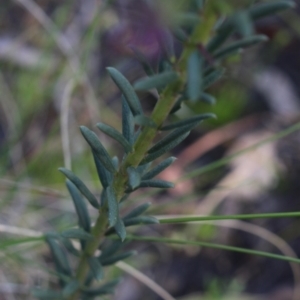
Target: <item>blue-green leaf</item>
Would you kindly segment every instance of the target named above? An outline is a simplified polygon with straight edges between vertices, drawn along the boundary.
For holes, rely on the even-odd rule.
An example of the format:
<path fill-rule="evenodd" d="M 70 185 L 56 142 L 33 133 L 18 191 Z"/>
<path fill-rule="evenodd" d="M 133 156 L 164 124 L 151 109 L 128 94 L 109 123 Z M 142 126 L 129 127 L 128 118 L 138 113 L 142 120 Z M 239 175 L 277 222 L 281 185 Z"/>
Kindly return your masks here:
<path fill-rule="evenodd" d="M 292 8 L 296 5 L 294 1 L 284 0 L 282 1 L 272 1 L 265 3 L 260 3 L 248 9 L 248 12 L 250 16 L 253 20 L 256 20 L 276 13 L 287 9 Z"/>
<path fill-rule="evenodd" d="M 70 240 L 66 238 L 61 238 L 61 241 L 67 251 L 73 255 L 77 257 L 80 256 L 80 251 L 75 248 Z"/>
<path fill-rule="evenodd" d="M 64 288 L 62 293 L 63 295 L 63 297 L 68 297 L 70 296 L 79 289 L 80 286 L 77 280 L 75 279 L 71 280 Z"/>
<path fill-rule="evenodd" d="M 93 238 L 93 236 L 82 229 L 80 228 L 71 228 L 73 229 L 63 230 L 65 231 L 61 232 L 61 236 L 65 238 L 74 239 L 84 240 L 88 240 L 92 238 Z"/>
<path fill-rule="evenodd" d="M 114 241 L 112 241 L 109 245 L 104 247 L 104 249 L 101 248 L 101 253 L 100 258 L 99 256 L 100 261 L 104 260 L 109 257 L 113 255 L 118 251 L 119 251 L 122 246 L 124 246 L 124 243 L 118 240 Z"/>
<path fill-rule="evenodd" d="M 77 177 L 73 172 L 65 168 L 59 168 L 59 171 L 63 173 L 77 188 L 86 198 L 90 203 L 92 206 L 98 209 L 99 209 L 100 206 L 96 198 L 95 197 L 86 186 L 82 181 L 82 180 Z"/>
<path fill-rule="evenodd" d="M 114 228 L 117 234 L 120 238 L 122 242 L 125 240 L 126 236 L 126 229 L 122 220 L 123 219 L 118 218 L 116 225 L 115 224 Z"/>
<path fill-rule="evenodd" d="M 116 170 L 107 151 L 105 149 L 95 133 L 84 126 L 80 126 L 80 128 L 81 132 L 85 139 L 93 150 L 94 153 L 104 166 L 109 172 L 114 173 L 116 172 Z"/>
<path fill-rule="evenodd" d="M 179 78 L 179 76 L 176 72 L 172 71 L 167 71 L 162 73 L 161 73 L 145 78 L 143 78 L 135 82 L 134 87 L 137 90 L 143 91 L 144 90 L 149 90 L 154 88 L 159 89 L 161 89 L 172 83 L 176 82 Z"/>
<path fill-rule="evenodd" d="M 112 127 L 103 123 L 97 123 L 97 125 L 96 125 L 101 131 L 105 133 L 118 142 L 123 146 L 126 153 L 128 153 L 132 151 L 132 148 L 130 144 L 124 137 L 124 136 L 115 129 Z"/>
<path fill-rule="evenodd" d="M 108 294 L 112 294 L 114 290 L 115 287 L 119 284 L 120 280 L 118 279 L 116 280 L 114 280 L 105 284 L 100 287 L 96 288 L 82 288 L 83 294 L 87 296 L 98 296 Z"/>
<path fill-rule="evenodd" d="M 193 102 L 197 101 L 199 98 L 201 94 L 202 90 L 202 70 L 203 60 L 199 53 L 200 52 L 196 50 L 191 53 L 191 54 L 188 60 L 187 71 L 187 94 L 189 99 Z"/>
<path fill-rule="evenodd" d="M 118 220 L 119 214 L 119 207 L 118 202 L 116 198 L 115 193 L 112 187 L 110 186 L 109 186 L 105 189 L 108 205 L 108 214 L 109 224 L 111 227 L 115 226 Z"/>
<path fill-rule="evenodd" d="M 72 272 L 67 255 L 66 254 L 63 247 L 54 239 L 50 236 L 45 235 L 45 239 L 46 241 L 49 246 L 50 249 L 55 262 L 56 267 L 59 272 L 61 272 L 66 275 L 71 276 Z"/>
<path fill-rule="evenodd" d="M 119 71 L 114 68 L 110 67 L 107 68 L 107 69 L 111 77 L 123 94 L 134 116 L 135 115 L 143 114 L 142 108 L 139 100 L 133 88 L 129 82 Z"/>
<path fill-rule="evenodd" d="M 200 100 L 207 103 L 211 105 L 213 105 L 217 102 L 216 101 L 215 97 L 214 97 L 211 95 L 207 93 L 201 93 L 200 98 Z"/>
<path fill-rule="evenodd" d="M 90 230 L 90 219 L 86 205 L 76 187 L 71 181 L 67 180 L 66 183 L 68 189 L 72 198 L 77 214 L 79 221 L 79 225 L 87 232 L 91 231 Z"/>
<path fill-rule="evenodd" d="M 172 164 L 176 159 L 175 157 L 169 157 L 161 162 L 156 166 L 144 175 L 142 176 L 142 180 L 148 180 L 153 178 L 164 170 Z"/>
<path fill-rule="evenodd" d="M 225 72 L 225 70 L 223 69 L 217 69 L 213 71 L 206 76 L 204 78 L 203 87 L 204 85 L 204 90 L 208 88 L 220 79 L 222 78 Z"/>
<path fill-rule="evenodd" d="M 142 66 L 145 72 L 148 76 L 154 75 L 155 73 L 151 66 L 150 65 L 148 61 L 148 60 L 143 53 L 136 48 L 132 46 L 130 46 L 130 48 L 134 53 L 137 59 L 140 63 Z"/>
<path fill-rule="evenodd" d="M 127 214 L 123 217 L 123 221 L 124 220 L 136 217 L 144 213 L 151 205 L 151 203 L 149 202 L 147 203 L 145 203 L 140 205 L 132 210 Z"/>
<path fill-rule="evenodd" d="M 134 119 L 132 113 L 124 96 L 122 96 L 122 133 L 124 137 L 130 144 L 131 146 L 134 142 Z"/>
<path fill-rule="evenodd" d="M 144 225 L 159 224 L 159 219 L 158 221 L 155 217 L 149 216 L 141 216 L 137 217 L 124 220 L 124 223 L 126 227 L 138 225 Z"/>
<path fill-rule="evenodd" d="M 253 23 L 248 12 L 243 10 L 242 11 L 238 11 L 234 16 L 234 20 L 236 28 L 236 31 L 240 33 L 243 37 L 247 37 L 251 36 L 254 32 Z"/>
<path fill-rule="evenodd" d="M 129 251 L 113 256 L 111 256 L 105 259 L 101 259 L 101 256 L 100 259 L 101 263 L 104 267 L 105 266 L 111 265 L 121 260 L 123 260 L 130 257 L 134 255 L 136 255 L 137 252 L 135 251 Z"/>
<path fill-rule="evenodd" d="M 161 127 L 160 130 L 165 131 L 182 127 L 188 125 L 201 122 L 202 121 L 209 118 L 216 118 L 216 115 L 211 113 L 205 113 L 207 114 L 202 114 L 188 119 L 179 121 L 165 126 Z"/>
<path fill-rule="evenodd" d="M 128 184 L 129 188 L 133 190 L 138 187 L 141 181 L 141 177 L 139 173 L 136 169 L 132 167 L 128 167 L 127 169 L 128 179 Z"/>
<path fill-rule="evenodd" d="M 215 60 L 219 60 L 231 54 L 235 54 L 238 50 L 243 49 L 243 48 L 258 44 L 258 43 L 263 42 L 268 40 L 268 37 L 264 35 L 254 35 L 239 40 L 228 45 L 220 49 L 214 53 L 214 58 Z"/>
<path fill-rule="evenodd" d="M 135 124 L 145 127 L 157 128 L 157 126 L 155 122 L 150 118 L 144 115 L 138 115 L 134 117 L 134 120 Z"/>
<path fill-rule="evenodd" d="M 145 158 L 143 158 L 140 164 L 141 165 L 148 163 L 152 161 L 166 153 L 170 150 L 177 146 L 180 143 L 189 135 L 190 131 L 186 132 L 187 133 L 182 134 L 173 140 L 171 142 L 155 152 L 152 153 L 147 155 Z"/>
<path fill-rule="evenodd" d="M 98 281 L 104 278 L 104 272 L 103 267 L 98 258 L 94 257 L 90 257 L 89 259 L 88 257 L 88 261 L 91 272 L 92 271 L 94 278 Z"/>
<path fill-rule="evenodd" d="M 150 180 L 142 180 L 139 187 L 146 187 L 163 188 L 173 188 L 174 186 L 174 184 L 170 182 L 162 180 L 156 179 L 152 179 Z"/>
<path fill-rule="evenodd" d="M 112 182 L 113 178 L 112 174 L 104 167 L 102 163 L 95 154 L 93 150 L 94 163 L 95 162 L 96 167 L 98 176 L 101 182 L 102 186 L 104 189 L 109 186 Z"/>

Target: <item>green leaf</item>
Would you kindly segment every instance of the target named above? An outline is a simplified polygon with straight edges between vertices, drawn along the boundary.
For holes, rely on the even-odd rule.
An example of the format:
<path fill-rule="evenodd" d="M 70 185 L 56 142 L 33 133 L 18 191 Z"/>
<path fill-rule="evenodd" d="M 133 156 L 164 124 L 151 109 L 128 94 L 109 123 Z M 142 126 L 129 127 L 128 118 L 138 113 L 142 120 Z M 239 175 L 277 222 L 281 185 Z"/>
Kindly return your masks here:
<path fill-rule="evenodd" d="M 112 161 L 116 169 L 120 168 L 119 167 L 119 158 L 116 156 L 115 155 L 112 159 Z"/>
<path fill-rule="evenodd" d="M 100 260 L 101 261 L 107 258 L 112 256 L 113 255 L 118 251 L 119 251 L 122 246 L 124 246 L 124 243 L 118 240 L 116 241 L 112 241 L 109 245 L 104 247 L 104 249 L 101 248 L 101 254 L 99 258 Z"/>
<path fill-rule="evenodd" d="M 200 100 L 209 104 L 213 105 L 217 102 L 216 101 L 215 97 L 214 97 L 211 95 L 207 93 L 201 93 L 200 98 Z"/>
<path fill-rule="evenodd" d="M 165 131 L 173 129 L 180 128 L 187 125 L 194 124 L 195 122 L 198 123 L 206 119 L 211 118 L 216 118 L 216 115 L 211 113 L 207 113 L 205 114 L 197 115 L 197 116 L 184 120 L 179 121 L 162 127 L 161 126 L 160 130 Z"/>
<path fill-rule="evenodd" d="M 88 257 L 88 261 L 91 272 L 92 271 L 94 278 L 98 281 L 104 278 L 104 272 L 103 267 L 98 258 L 94 257 L 90 257 L 89 259 Z"/>
<path fill-rule="evenodd" d="M 185 95 L 181 95 L 176 101 L 172 109 L 171 108 L 170 114 L 173 114 L 177 112 L 181 107 L 182 102 L 185 100 L 187 100 L 187 96 Z"/>
<path fill-rule="evenodd" d="M 135 208 L 123 217 L 123 221 L 124 220 L 136 217 L 144 213 L 151 205 L 151 203 L 150 202 L 142 204 Z"/>
<path fill-rule="evenodd" d="M 153 178 L 164 170 L 172 164 L 176 159 L 175 157 L 170 157 L 164 160 L 148 172 L 144 175 L 142 176 L 142 180 L 148 180 Z"/>
<path fill-rule="evenodd" d="M 187 94 L 189 99 L 193 102 L 194 102 L 199 99 L 200 96 L 202 91 L 202 70 L 203 60 L 201 56 L 200 55 L 198 50 L 194 50 L 191 54 L 188 60 L 187 67 Z"/>
<path fill-rule="evenodd" d="M 86 205 L 78 191 L 76 187 L 71 181 L 67 180 L 66 183 L 68 189 L 71 195 L 78 216 L 80 228 L 81 227 L 87 232 L 91 231 L 90 230 L 90 219 Z"/>
<path fill-rule="evenodd" d="M 170 150 L 177 146 L 180 143 L 189 135 L 190 131 L 186 132 L 187 133 L 182 134 L 173 140 L 168 144 L 162 148 L 158 150 L 157 151 L 147 155 L 145 158 L 143 158 L 140 164 L 141 165 L 148 163 L 152 161 L 166 153 Z"/>
<path fill-rule="evenodd" d="M 135 82 L 134 87 L 137 90 L 143 91 L 145 90 L 149 90 L 154 88 L 159 89 L 165 88 L 169 84 L 173 83 L 179 79 L 179 77 L 177 73 L 173 71 L 167 71 L 162 73 L 161 73 L 145 78 L 143 78 Z"/>
<path fill-rule="evenodd" d="M 70 296 L 79 289 L 80 286 L 77 280 L 75 279 L 74 279 L 70 281 L 64 288 L 62 293 L 63 297 L 68 297 Z"/>
<path fill-rule="evenodd" d="M 248 12 L 243 10 L 236 13 L 235 12 L 234 19 L 235 24 L 236 28 L 236 31 L 240 33 L 243 37 L 247 37 L 251 36 L 254 32 L 253 23 Z"/>
<path fill-rule="evenodd" d="M 80 228 L 74 228 L 66 230 L 62 232 L 61 231 L 61 236 L 65 238 L 74 239 L 84 240 L 88 240 L 92 238 L 93 238 L 93 236 L 82 229 Z"/>
<path fill-rule="evenodd" d="M 80 129 L 82 134 L 92 149 L 97 158 L 99 159 L 104 166 L 109 172 L 113 173 L 117 172 L 108 153 L 99 140 L 96 134 L 95 133 L 84 126 L 80 126 Z"/>
<path fill-rule="evenodd" d="M 148 60 L 143 53 L 136 48 L 132 46 L 130 46 L 130 48 L 134 53 L 137 59 L 140 63 L 142 66 L 145 72 L 148 76 L 154 75 L 155 73 L 151 66 L 150 65 L 148 61 Z"/>
<path fill-rule="evenodd" d="M 264 3 L 260 3 L 248 9 L 248 12 L 250 16 L 253 20 L 256 20 L 267 16 L 272 15 L 278 12 L 295 7 L 295 5 L 296 5 L 294 1 L 285 0 L 283 1 L 276 1 Z"/>
<path fill-rule="evenodd" d="M 215 52 L 214 56 L 213 54 L 215 60 L 219 60 L 229 55 L 237 52 L 237 50 L 243 49 L 243 48 L 258 44 L 258 43 L 263 42 L 268 40 L 268 37 L 264 35 L 255 35 L 241 39 L 226 46 L 222 48 Z"/>
<path fill-rule="evenodd" d="M 134 116 L 135 115 L 143 114 L 142 108 L 139 100 L 133 88 L 129 82 L 119 71 L 114 68 L 110 67 L 107 68 L 107 69 L 111 77 L 123 94 Z"/>
<path fill-rule="evenodd" d="M 119 284 L 120 280 L 118 279 L 116 280 L 114 280 L 105 284 L 100 287 L 96 288 L 82 288 L 83 294 L 87 296 L 98 296 L 102 295 L 109 294 L 113 293 L 114 290 L 117 285 Z"/>
<path fill-rule="evenodd" d="M 231 34 L 233 34 L 235 30 L 234 21 L 232 17 L 231 17 L 226 20 L 220 25 L 215 36 L 211 38 L 206 47 L 206 50 L 211 53 L 214 53 L 219 47 L 223 45 L 223 44 Z"/>
<path fill-rule="evenodd" d="M 136 169 L 132 167 L 128 167 L 127 169 L 128 179 L 128 184 L 129 188 L 133 190 L 137 188 L 139 185 L 141 181 L 141 177 L 139 173 Z"/>
<path fill-rule="evenodd" d="M 145 127 L 157 128 L 157 126 L 155 122 L 150 118 L 144 115 L 138 115 L 134 117 L 134 120 L 135 124 Z"/>
<path fill-rule="evenodd" d="M 64 250 L 57 241 L 51 237 L 46 235 L 45 238 L 46 241 L 50 249 L 55 262 L 56 267 L 58 272 L 61 272 L 66 275 L 71 276 L 72 272 L 67 256 Z"/>
<path fill-rule="evenodd" d="M 91 205 L 97 209 L 99 209 L 100 206 L 96 198 L 95 197 L 86 186 L 82 181 L 82 180 L 77 177 L 73 172 L 65 168 L 59 168 L 59 171 L 63 173 L 77 188 L 86 198 L 90 203 Z"/>
<path fill-rule="evenodd" d="M 130 144 L 124 137 L 124 136 L 115 129 L 112 127 L 103 123 L 97 123 L 96 126 L 103 132 L 118 142 L 123 146 L 126 153 L 128 153 L 132 151 L 132 148 Z"/>
<path fill-rule="evenodd" d="M 204 89 L 206 89 L 208 88 L 220 79 L 222 78 L 225 72 L 225 70 L 223 69 L 217 69 L 213 71 L 208 75 L 204 77 L 204 84 L 203 82 Z"/>
<path fill-rule="evenodd" d="M 176 15 L 175 19 L 175 23 L 177 26 L 188 27 L 193 27 L 197 25 L 201 22 L 201 17 L 200 19 L 199 14 L 190 12 L 185 12 L 187 13 L 181 13 Z"/>
<path fill-rule="evenodd" d="M 155 217 L 149 216 L 140 216 L 138 217 L 132 218 L 124 220 L 124 224 L 126 227 L 138 225 L 146 225 L 157 224 L 160 222 Z"/>
<path fill-rule="evenodd" d="M 70 240 L 66 238 L 61 238 L 61 241 L 64 246 L 68 252 L 77 257 L 80 256 L 80 252 L 75 248 Z"/>
<path fill-rule="evenodd" d="M 34 289 L 32 293 L 34 297 L 40 299 L 45 300 L 43 299 L 48 300 L 54 299 L 56 300 L 61 299 L 63 298 L 63 294 L 60 292 L 59 292 L 52 290 L 46 290 Z"/>
<path fill-rule="evenodd" d="M 115 230 L 117 234 L 123 243 L 124 239 L 125 241 L 126 235 L 126 229 L 123 222 L 119 217 L 116 224 L 114 227 Z"/>
<path fill-rule="evenodd" d="M 134 119 L 132 113 L 124 96 L 122 96 L 122 133 L 124 137 L 130 144 L 131 145 L 133 145 L 134 141 Z"/>
<path fill-rule="evenodd" d="M 119 207 L 118 202 L 116 198 L 115 193 L 112 187 L 110 186 L 108 186 L 105 190 L 108 203 L 108 214 L 109 224 L 111 227 L 115 226 L 118 220 L 119 214 Z"/>
<path fill-rule="evenodd" d="M 105 189 L 107 187 L 112 183 L 113 177 L 111 173 L 104 167 L 102 163 L 98 158 L 94 152 L 93 150 L 93 154 L 95 165 L 96 165 L 97 173 L 103 188 Z"/>
<path fill-rule="evenodd" d="M 179 136 L 183 135 L 187 132 L 191 130 L 198 125 L 200 121 L 196 120 L 193 122 L 176 129 L 167 135 L 159 141 L 153 146 L 148 150 L 149 155 L 150 154 L 155 152 L 169 145 L 169 144 L 174 142 Z"/>
<path fill-rule="evenodd" d="M 113 256 L 111 256 L 105 259 L 101 260 L 101 256 L 100 258 L 101 264 L 104 266 L 112 265 L 121 260 L 123 260 L 130 257 L 134 255 L 136 255 L 137 252 L 135 251 L 129 251 Z"/>
<path fill-rule="evenodd" d="M 174 184 L 170 182 L 162 180 L 156 179 L 152 179 L 150 180 L 142 180 L 139 187 L 146 187 L 163 188 L 173 188 L 174 186 Z"/>

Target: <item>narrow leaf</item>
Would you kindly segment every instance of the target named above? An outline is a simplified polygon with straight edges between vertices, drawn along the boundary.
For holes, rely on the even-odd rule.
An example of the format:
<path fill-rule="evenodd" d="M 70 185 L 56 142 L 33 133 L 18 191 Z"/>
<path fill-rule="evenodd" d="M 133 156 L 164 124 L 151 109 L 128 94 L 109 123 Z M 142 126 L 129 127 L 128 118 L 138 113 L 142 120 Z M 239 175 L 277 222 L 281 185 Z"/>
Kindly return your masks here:
<path fill-rule="evenodd" d="M 179 121 L 162 127 L 161 126 L 160 130 L 165 131 L 182 127 L 188 125 L 193 124 L 196 122 L 200 122 L 206 119 L 211 118 L 216 118 L 216 115 L 211 113 L 205 113 L 207 114 L 202 114 L 188 119 Z"/>
<path fill-rule="evenodd" d="M 99 260 L 95 257 L 92 257 L 88 258 L 88 261 L 91 272 L 92 271 L 94 278 L 98 281 L 104 278 L 104 274 L 103 267 Z"/>
<path fill-rule="evenodd" d="M 164 170 L 172 164 L 176 159 L 175 157 L 170 157 L 164 160 L 148 172 L 144 175 L 142 176 L 142 180 L 148 180 L 153 178 Z"/>
<path fill-rule="evenodd" d="M 203 83 L 204 89 L 206 89 L 208 88 L 220 79 L 224 75 L 225 71 L 224 69 L 218 69 L 212 72 L 208 75 L 204 77 L 204 81 Z"/>
<path fill-rule="evenodd" d="M 101 253 L 100 258 L 99 256 L 100 261 L 105 259 L 113 255 L 118 251 L 119 251 L 122 246 L 124 246 L 124 243 L 118 240 L 116 241 L 112 241 L 112 243 L 107 246 L 103 249 L 101 247 Z"/>
<path fill-rule="evenodd" d="M 187 100 L 187 96 L 185 95 L 181 95 L 176 101 L 172 109 L 171 108 L 170 114 L 173 114 L 177 112 L 181 107 L 182 102 L 185 100 Z"/>
<path fill-rule="evenodd" d="M 107 283 L 107 284 L 102 285 L 101 287 L 95 288 L 82 288 L 83 293 L 88 296 L 98 296 L 102 295 L 109 294 L 113 293 L 115 287 L 119 284 L 120 280 L 118 279 Z"/>
<path fill-rule="evenodd" d="M 170 182 L 162 180 L 156 179 L 152 179 L 150 180 L 142 180 L 139 187 L 146 187 L 163 188 L 173 188 L 174 186 L 174 184 Z"/>
<path fill-rule="evenodd" d="M 61 241 L 64 246 L 68 252 L 77 257 L 80 256 L 80 252 L 75 248 L 70 240 L 66 238 L 62 238 Z"/>
<path fill-rule="evenodd" d="M 214 97 L 211 95 L 207 93 L 201 93 L 200 98 L 200 100 L 207 103 L 211 105 L 213 105 L 217 102 L 216 101 L 215 97 Z"/>
<path fill-rule="evenodd" d="M 129 167 L 127 168 L 128 180 L 128 184 L 130 188 L 131 189 L 133 190 L 138 187 L 141 181 L 141 177 L 140 175 L 135 168 L 131 167 Z"/>
<path fill-rule="evenodd" d="M 63 274 L 68 275 L 70 276 L 72 273 L 72 271 L 66 254 L 64 250 L 59 244 L 57 241 L 50 237 L 46 235 L 45 239 L 50 249 L 55 262 L 56 267 L 58 271 L 58 272 L 62 272 Z"/>
<path fill-rule="evenodd" d="M 126 153 L 128 153 L 132 151 L 132 148 L 129 142 L 125 139 L 123 135 L 117 131 L 117 130 L 110 126 L 102 123 L 97 123 L 97 125 L 96 126 L 103 132 L 108 135 L 112 138 L 118 142 L 123 146 Z"/>
<path fill-rule="evenodd" d="M 189 135 L 190 131 L 189 131 L 185 133 L 176 138 L 170 143 L 157 151 L 147 155 L 141 162 L 140 165 L 142 165 L 151 162 L 157 158 L 168 152 L 170 150 L 177 146 L 180 143 Z"/>
<path fill-rule="evenodd" d="M 116 156 L 115 155 L 112 159 L 112 161 L 116 169 L 120 168 L 119 167 L 119 158 Z"/>
<path fill-rule="evenodd" d="M 96 165 L 97 173 L 103 188 L 105 189 L 107 187 L 111 184 L 113 177 L 112 179 L 112 174 L 104 167 L 102 163 L 98 158 L 94 152 L 93 150 L 93 154 L 95 165 Z"/>
<path fill-rule="evenodd" d="M 200 19 L 199 14 L 195 13 L 187 12 L 189 13 L 183 13 L 177 14 L 176 18 L 175 19 L 175 23 L 177 26 L 188 27 L 193 27 L 200 23 L 201 21 L 201 17 Z"/>
<path fill-rule="evenodd" d="M 136 217 L 144 213 L 151 205 L 151 203 L 150 202 L 142 204 L 135 208 L 123 217 L 123 221 L 124 220 Z"/>
<path fill-rule="evenodd" d="M 197 51 L 192 52 L 188 60 L 187 71 L 187 94 L 189 99 L 193 102 L 194 102 L 199 99 L 202 89 L 202 68 L 203 60 L 199 53 L 199 51 L 195 50 Z"/>
<path fill-rule="evenodd" d="M 215 52 L 214 57 L 215 61 L 223 58 L 229 55 L 237 52 L 237 50 L 254 45 L 259 44 L 257 43 L 263 42 L 268 40 L 268 37 L 264 35 L 255 35 L 241 39 L 226 46 L 222 48 Z"/>
<path fill-rule="evenodd" d="M 119 217 L 116 224 L 114 227 L 115 230 L 117 234 L 123 243 L 124 239 L 125 241 L 126 235 L 126 230 L 125 226 L 123 222 Z"/>
<path fill-rule="evenodd" d="M 71 280 L 64 288 L 62 293 L 63 295 L 63 297 L 68 297 L 70 296 L 79 289 L 80 286 L 77 280 L 75 279 L 73 280 Z"/>
<path fill-rule="evenodd" d="M 249 15 L 248 11 L 238 11 L 234 16 L 234 20 L 237 31 L 238 32 L 244 37 L 248 37 L 252 35 L 254 32 L 253 23 Z"/>
<path fill-rule="evenodd" d="M 137 59 L 140 63 L 142 66 L 145 72 L 148 76 L 154 75 L 155 73 L 151 66 L 150 65 L 148 61 L 148 60 L 143 53 L 136 48 L 132 46 L 130 46 L 130 48 L 134 53 Z"/>
<path fill-rule="evenodd" d="M 148 150 L 149 155 L 150 154 L 155 152 L 163 148 L 174 141 L 175 139 L 189 131 L 198 125 L 199 121 L 197 120 L 195 120 L 195 121 L 191 123 L 174 130 L 159 141 L 153 146 Z"/>
<path fill-rule="evenodd" d="M 106 259 L 100 260 L 102 265 L 105 266 L 111 265 L 116 263 L 117 262 L 121 260 L 125 260 L 125 259 L 130 257 L 134 255 L 136 255 L 137 252 L 135 251 L 129 251 L 113 256 L 112 256 Z"/>
<path fill-rule="evenodd" d="M 112 173 L 115 173 L 116 170 L 113 164 L 109 155 L 105 149 L 95 133 L 84 126 L 80 126 L 80 128 L 81 132 L 85 139 L 93 150 L 94 153 L 101 162 L 105 167 L 106 169 Z"/>
<path fill-rule="evenodd" d="M 92 238 L 93 238 L 93 236 L 82 229 L 80 228 L 74 228 L 66 230 L 62 232 L 61 231 L 61 236 L 65 238 L 74 239 L 84 240 L 88 240 Z"/>
<path fill-rule="evenodd" d="M 119 213 L 119 208 L 117 200 L 114 192 L 112 187 L 110 186 L 106 188 L 106 195 L 108 203 L 108 213 L 109 225 L 112 227 L 116 225 L 118 219 Z"/>
<path fill-rule="evenodd" d="M 124 223 L 126 227 L 138 225 L 146 225 L 157 224 L 160 222 L 155 217 L 149 216 L 140 216 L 138 217 L 132 218 L 124 220 Z"/>
<path fill-rule="evenodd" d="M 119 71 L 114 68 L 110 67 L 107 68 L 107 69 L 111 77 L 123 94 L 134 116 L 135 115 L 143 114 L 142 108 L 139 100 L 133 88 L 129 82 Z"/>
<path fill-rule="evenodd" d="M 157 126 L 155 122 L 150 118 L 144 115 L 138 115 L 134 117 L 134 120 L 135 124 L 145 127 L 157 128 Z"/>
<path fill-rule="evenodd" d="M 283 1 L 276 1 L 265 3 L 260 3 L 250 8 L 249 8 L 248 12 L 250 16 L 253 20 L 255 20 L 268 16 L 287 9 L 295 7 L 295 2 L 293 1 L 285 0 Z"/>
<path fill-rule="evenodd" d="M 71 181 L 67 180 L 66 183 L 68 189 L 71 195 L 77 214 L 79 221 L 79 225 L 87 232 L 91 231 L 90 230 L 90 219 L 86 205 L 78 191 L 76 187 Z"/>
<path fill-rule="evenodd" d="M 132 113 L 124 96 L 122 96 L 122 133 L 124 137 L 130 144 L 131 146 L 134 142 L 133 138 L 134 136 L 134 121 Z"/>
<path fill-rule="evenodd" d="M 162 73 L 161 73 L 145 78 L 143 78 L 135 82 L 134 87 L 137 90 L 143 91 L 144 90 L 149 90 L 154 88 L 159 89 L 161 89 L 172 83 L 173 83 L 179 79 L 179 77 L 177 73 L 173 71 L 167 71 Z"/>
<path fill-rule="evenodd" d="M 90 203 L 91 205 L 97 209 L 99 209 L 100 206 L 96 198 L 95 197 L 86 186 L 82 181 L 82 180 L 77 177 L 73 172 L 65 168 L 59 168 L 59 171 L 63 173 L 77 188 L 86 198 Z"/>

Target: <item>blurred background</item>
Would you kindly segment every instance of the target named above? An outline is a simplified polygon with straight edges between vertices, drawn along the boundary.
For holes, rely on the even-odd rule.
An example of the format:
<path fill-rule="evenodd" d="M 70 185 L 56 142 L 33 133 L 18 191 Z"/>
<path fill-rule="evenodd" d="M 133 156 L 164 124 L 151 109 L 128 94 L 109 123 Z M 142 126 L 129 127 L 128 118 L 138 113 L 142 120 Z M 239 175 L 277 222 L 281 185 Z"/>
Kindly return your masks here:
<path fill-rule="evenodd" d="M 89 150 L 78 129 L 80 124 L 95 129 L 95 124 L 100 121 L 121 129 L 121 104 L 119 92 L 105 70 L 108 65 L 119 69 L 131 82 L 145 74 L 132 48 L 143 52 L 153 67 L 159 66 L 164 53 L 159 39 L 169 38 L 178 55 L 181 50 L 180 43 L 171 35 L 166 35 L 164 27 L 173 21 L 183 2 L 147 0 L 78 0 L 68 1 L 46 0 L 11 0 L 0 3 L 0 267 L 0 300 L 31 299 L 30 290 L 32 286 L 52 286 L 55 281 L 46 270 L 52 263 L 46 246 L 42 243 L 21 243 L 23 233 L 12 231 L 15 227 L 29 230 L 29 236 L 42 232 L 60 230 L 70 227 L 77 221 L 73 207 L 64 185 L 64 177 L 56 170 L 63 165 L 71 169 L 99 196 L 101 189 Z M 195 214 L 232 214 L 299 211 L 300 133 L 296 130 L 282 138 L 279 134 L 300 122 L 300 20 L 297 8 L 255 23 L 256 32 L 267 35 L 271 40 L 226 60 L 226 76 L 208 91 L 218 100 L 214 106 L 205 103 L 185 104 L 175 117 L 182 118 L 198 113 L 214 112 L 218 119 L 206 121 L 189 136 L 187 140 L 172 152 L 179 159 L 160 177 L 177 183 L 175 188 L 167 192 L 151 193 L 147 190 L 135 194 L 129 201 L 134 207 L 135 203 L 152 201 L 152 215 Z M 300 265 L 243 254 L 188 246 L 182 247 L 151 243 L 136 242 L 127 246 L 138 251 L 138 256 L 127 262 L 151 278 L 178 300 L 212 299 L 295 300 L 300 298 L 296 288 L 300 288 Z M 241 222 L 236 221 L 175 226 L 167 225 L 139 228 L 139 234 L 208 241 L 291 256 L 300 256 L 300 223 L 297 218 L 272 220 L 264 219 Z M 115 295 L 104 299 L 133 300 L 158 300 L 162 298 L 135 278 L 116 267 L 107 275 L 113 277 L 121 273 L 125 276 Z M 259 1 L 217 1 L 220 16 Z M 151 111 L 155 103 L 154 95 L 141 93 L 140 98 L 145 111 Z M 110 139 L 101 134 L 101 140 L 113 155 L 120 155 L 121 149 Z M 215 162 L 230 157 L 218 167 Z"/>

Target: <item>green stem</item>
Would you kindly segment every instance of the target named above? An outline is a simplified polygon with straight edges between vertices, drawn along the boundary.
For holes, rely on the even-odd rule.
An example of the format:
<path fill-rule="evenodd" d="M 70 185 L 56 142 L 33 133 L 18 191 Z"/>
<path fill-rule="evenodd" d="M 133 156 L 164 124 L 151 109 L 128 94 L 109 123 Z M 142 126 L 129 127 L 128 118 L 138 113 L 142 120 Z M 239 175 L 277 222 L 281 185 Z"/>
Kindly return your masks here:
<path fill-rule="evenodd" d="M 191 245 L 212 248 L 217 249 L 237 252 L 266 257 L 290 262 L 300 263 L 300 259 L 287 256 L 279 255 L 266 252 L 263 251 L 251 250 L 243 248 L 230 246 L 219 244 L 205 242 L 191 241 L 172 239 L 165 238 L 147 237 L 134 236 L 132 235 L 133 236 L 129 236 L 125 239 L 130 240 L 132 240 L 152 242 L 157 242 L 171 244 L 187 245 Z"/>
<path fill-rule="evenodd" d="M 158 217 L 160 224 L 172 224 L 181 223 L 198 222 L 205 221 L 226 220 L 244 220 L 251 219 L 272 218 L 281 218 L 300 217 L 300 212 L 286 212 L 284 213 L 274 213 L 252 214 L 233 215 L 213 216 L 191 216 L 173 217 L 175 218 L 170 217 L 160 218 Z"/>

